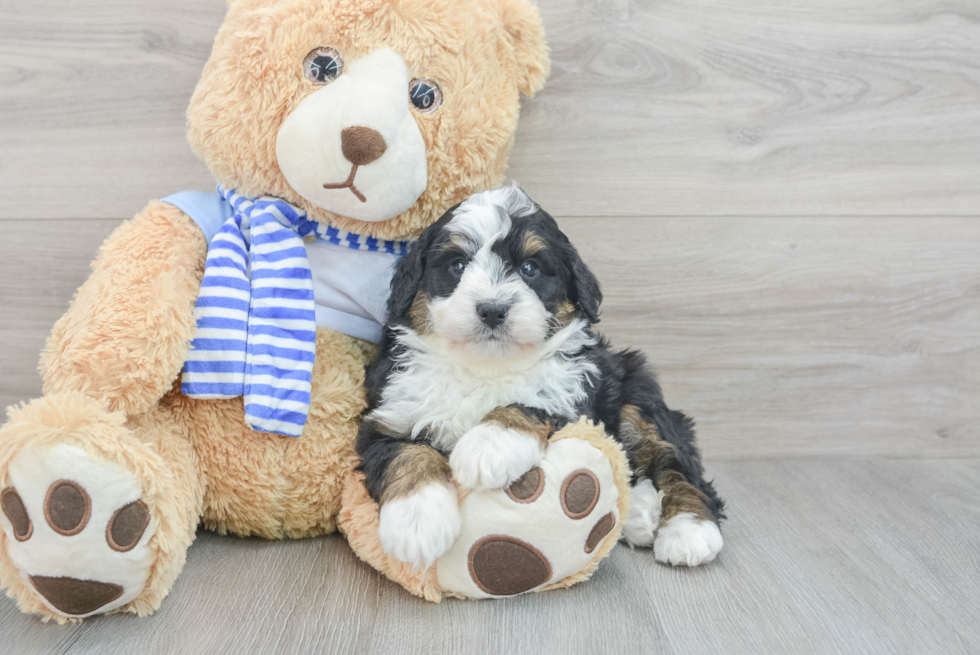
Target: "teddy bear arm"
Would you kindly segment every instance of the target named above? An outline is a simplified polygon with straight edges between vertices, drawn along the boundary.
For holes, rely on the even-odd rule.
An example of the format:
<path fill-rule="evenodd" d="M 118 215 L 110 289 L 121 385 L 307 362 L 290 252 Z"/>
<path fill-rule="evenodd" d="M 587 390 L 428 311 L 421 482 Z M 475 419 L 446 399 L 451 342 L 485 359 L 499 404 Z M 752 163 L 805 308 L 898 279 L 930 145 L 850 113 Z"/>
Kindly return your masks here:
<path fill-rule="evenodd" d="M 144 412 L 170 390 L 185 361 L 195 324 L 194 311 L 207 252 L 205 236 L 192 220 L 174 206 L 154 201 L 135 217 L 121 225 L 103 244 L 90 277 L 79 289 L 66 314 L 55 325 L 40 362 L 45 394 L 77 390 L 97 399 L 107 401 L 110 409 L 132 415 Z"/>

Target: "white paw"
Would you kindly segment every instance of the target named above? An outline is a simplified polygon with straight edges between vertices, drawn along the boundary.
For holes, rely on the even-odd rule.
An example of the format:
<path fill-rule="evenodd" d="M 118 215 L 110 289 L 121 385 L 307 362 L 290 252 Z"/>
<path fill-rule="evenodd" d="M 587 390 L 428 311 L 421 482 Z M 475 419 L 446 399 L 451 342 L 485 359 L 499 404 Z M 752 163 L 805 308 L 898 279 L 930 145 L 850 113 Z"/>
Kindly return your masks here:
<path fill-rule="evenodd" d="M 456 492 L 442 483 L 433 483 L 412 495 L 387 502 L 382 505 L 379 517 L 379 535 L 384 551 L 398 560 L 423 568 L 428 568 L 434 561 L 451 547 L 460 530 L 460 517 Z"/>
<path fill-rule="evenodd" d="M 485 598 L 509 596 L 536 590 L 579 573 L 596 559 L 610 539 L 614 539 L 619 520 L 618 504 L 619 492 L 609 459 L 593 446 L 579 439 L 562 439 L 550 444 L 539 464 L 506 489 L 479 489 L 467 494 L 460 506 L 462 525 L 460 533 L 452 547 L 436 564 L 439 583 L 442 588 L 469 598 Z"/>
<path fill-rule="evenodd" d="M 654 544 L 654 554 L 658 561 L 677 566 L 694 566 L 714 560 L 723 547 L 723 538 L 716 523 L 698 519 L 693 513 L 681 513 L 671 519 L 659 529 Z"/>
<path fill-rule="evenodd" d="M 107 612 L 131 602 L 144 590 L 155 555 L 148 544 L 157 526 L 141 498 L 142 492 L 134 477 L 114 464 L 95 459 L 78 447 L 60 444 L 49 449 L 28 448 L 17 454 L 10 463 L 7 480 L 0 481 L 0 524 L 7 537 L 7 552 L 24 582 L 38 592 L 38 596 L 52 612 L 68 617 L 83 617 Z"/>
<path fill-rule="evenodd" d="M 540 440 L 527 434 L 485 422 L 469 430 L 458 440 L 448 460 L 456 480 L 463 487 L 475 489 L 485 488 L 500 489 L 508 486 L 535 466 L 544 454 L 544 447 Z"/>
<path fill-rule="evenodd" d="M 631 507 L 626 521 L 623 526 L 622 537 L 631 547 L 651 547 L 654 543 L 654 537 L 660 521 L 663 492 L 656 490 L 651 480 L 643 478 L 631 489 Z"/>

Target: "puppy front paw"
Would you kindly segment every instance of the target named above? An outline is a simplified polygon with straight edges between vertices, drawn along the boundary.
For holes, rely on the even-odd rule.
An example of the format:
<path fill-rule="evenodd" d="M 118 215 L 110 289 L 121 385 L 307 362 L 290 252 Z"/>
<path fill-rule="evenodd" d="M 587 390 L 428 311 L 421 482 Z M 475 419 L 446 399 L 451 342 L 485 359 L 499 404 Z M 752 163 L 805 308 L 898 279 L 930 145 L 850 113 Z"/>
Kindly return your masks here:
<path fill-rule="evenodd" d="M 451 547 L 460 531 L 460 519 L 457 494 L 443 483 L 432 483 L 419 491 L 407 496 L 385 502 L 380 509 L 379 522 L 379 535 L 384 551 L 396 559 L 421 568 L 427 568 Z"/>
<path fill-rule="evenodd" d="M 539 462 L 544 454 L 544 445 L 540 439 L 522 432 L 502 427 L 493 423 L 483 423 L 467 431 L 458 441 L 449 459 L 450 466 L 457 482 L 463 487 L 476 489 L 483 488 L 505 488 L 525 474 Z"/>
<path fill-rule="evenodd" d="M 700 519 L 691 513 L 685 512 L 674 516 L 658 529 L 654 544 L 654 554 L 658 561 L 676 566 L 695 566 L 713 561 L 723 546 L 723 539 L 718 525 L 714 521 Z"/>

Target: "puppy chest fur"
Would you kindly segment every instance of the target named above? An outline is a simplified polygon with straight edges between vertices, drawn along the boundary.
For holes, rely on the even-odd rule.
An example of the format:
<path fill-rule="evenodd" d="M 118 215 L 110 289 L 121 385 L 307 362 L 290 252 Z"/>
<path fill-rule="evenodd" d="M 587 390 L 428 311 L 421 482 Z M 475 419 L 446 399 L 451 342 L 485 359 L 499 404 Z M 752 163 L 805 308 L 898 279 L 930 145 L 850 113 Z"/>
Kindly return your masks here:
<path fill-rule="evenodd" d="M 383 424 L 392 433 L 414 439 L 424 434 L 439 450 L 449 451 L 464 433 L 478 424 L 492 410 L 514 404 L 539 409 L 553 416 L 574 420 L 587 397 L 587 387 L 596 371 L 595 366 L 584 357 L 575 355 L 589 342 L 589 337 L 575 324 L 555 336 L 554 352 L 545 357 L 492 363 L 477 362 L 460 357 L 449 347 L 408 332 L 401 333 L 399 340 L 406 347 L 397 358 L 397 367 L 390 375 L 382 392 L 380 405 L 369 417 Z"/>

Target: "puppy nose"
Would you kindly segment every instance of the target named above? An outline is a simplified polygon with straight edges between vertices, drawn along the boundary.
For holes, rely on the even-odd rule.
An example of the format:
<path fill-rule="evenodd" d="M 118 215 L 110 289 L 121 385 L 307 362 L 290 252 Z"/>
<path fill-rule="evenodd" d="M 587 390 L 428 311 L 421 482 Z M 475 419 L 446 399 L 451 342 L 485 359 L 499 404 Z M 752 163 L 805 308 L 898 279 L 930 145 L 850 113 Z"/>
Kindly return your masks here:
<path fill-rule="evenodd" d="M 492 329 L 503 323 L 507 316 L 508 308 L 506 305 L 491 303 L 482 303 L 477 306 L 477 311 L 483 323 Z"/>
<path fill-rule="evenodd" d="M 352 126 L 342 129 L 341 137 L 342 152 L 346 159 L 356 165 L 367 165 L 381 157 L 387 149 L 387 145 L 382 135 L 377 131 L 371 128 L 363 126 Z"/>

